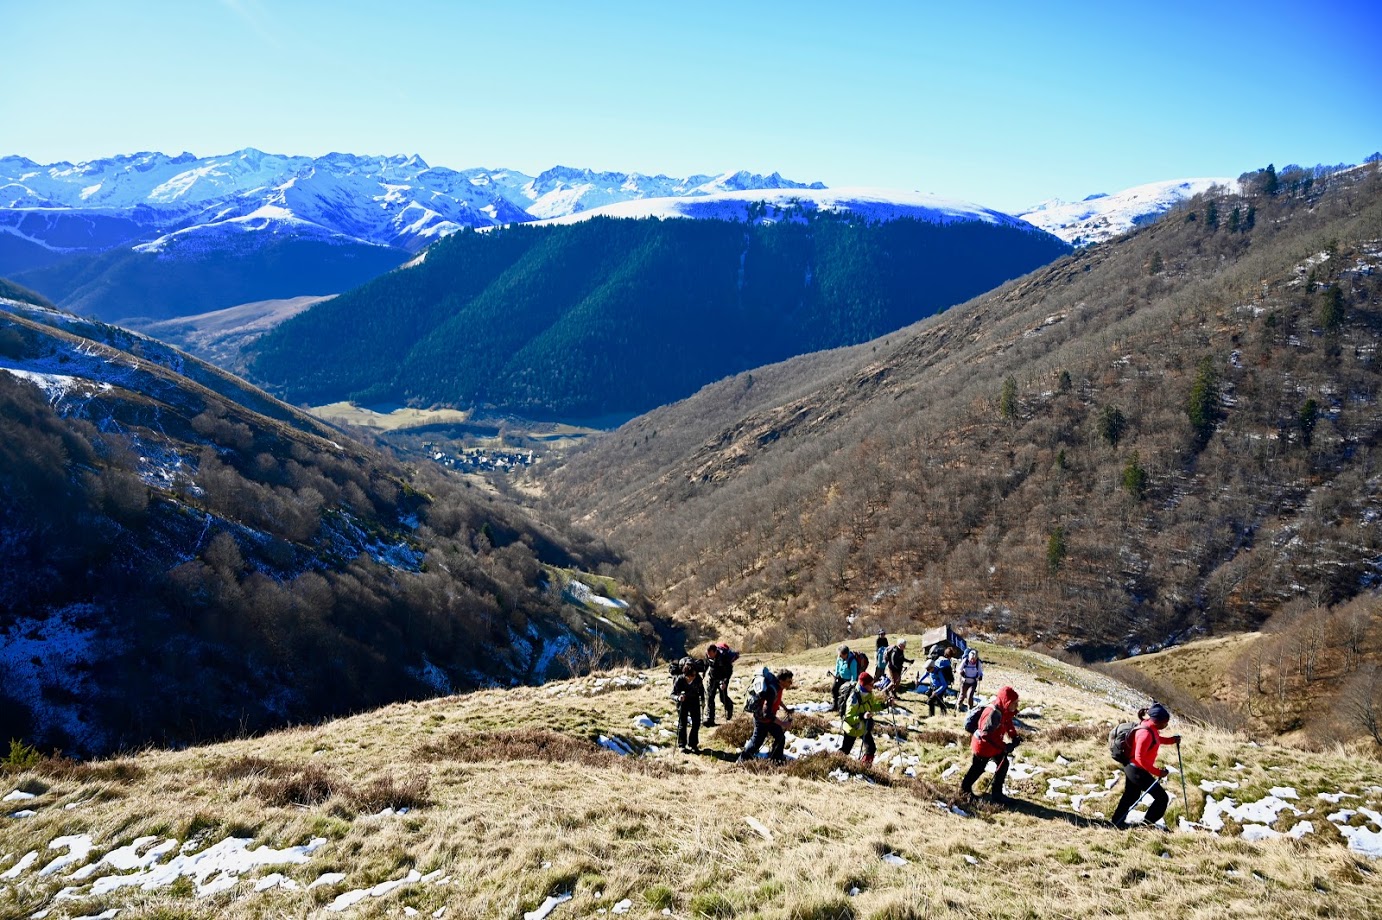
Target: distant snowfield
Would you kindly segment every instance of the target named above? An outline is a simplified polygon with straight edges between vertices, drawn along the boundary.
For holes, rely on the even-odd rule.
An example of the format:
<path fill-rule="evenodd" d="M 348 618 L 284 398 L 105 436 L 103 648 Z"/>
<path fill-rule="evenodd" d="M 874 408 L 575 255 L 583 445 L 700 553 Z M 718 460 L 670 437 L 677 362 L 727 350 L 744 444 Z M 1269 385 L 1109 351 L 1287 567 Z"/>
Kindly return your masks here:
<path fill-rule="evenodd" d="M 937 223 L 977 220 L 993 224 L 1022 227 L 1025 223 L 1014 216 L 969 202 L 913 191 L 865 187 L 841 187 L 822 189 L 758 189 L 721 192 L 690 197 L 647 198 L 625 201 L 538 222 L 544 225 L 571 224 L 596 217 L 633 218 L 747 220 L 751 207 L 761 202 L 768 207 L 761 219 L 767 221 L 787 219 L 791 210 L 798 207 L 809 212 L 848 212 L 874 220 L 916 219 Z"/>
<path fill-rule="evenodd" d="M 1111 239 L 1159 216 L 1180 203 L 1219 185 L 1236 193 L 1239 185 L 1238 180 L 1224 177 L 1169 180 L 1139 185 L 1111 195 L 1097 195 L 1078 202 L 1066 202 L 1059 199 L 1050 199 L 1019 215 L 1021 219 L 1075 245 L 1087 245 Z"/>

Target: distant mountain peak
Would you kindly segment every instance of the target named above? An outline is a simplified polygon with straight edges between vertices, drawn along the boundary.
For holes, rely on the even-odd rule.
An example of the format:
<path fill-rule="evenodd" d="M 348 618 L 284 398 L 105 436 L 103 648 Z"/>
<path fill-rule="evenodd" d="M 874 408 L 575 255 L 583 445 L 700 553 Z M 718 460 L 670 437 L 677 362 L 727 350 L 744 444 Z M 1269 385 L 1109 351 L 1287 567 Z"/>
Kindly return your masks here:
<path fill-rule="evenodd" d="M 1184 201 L 1217 186 L 1236 189 L 1238 180 L 1227 178 L 1194 178 L 1169 180 L 1136 186 L 1113 194 L 1097 193 L 1073 203 L 1052 198 L 1018 215 L 1024 220 L 1077 246 L 1102 242 L 1124 233 L 1159 216 Z"/>

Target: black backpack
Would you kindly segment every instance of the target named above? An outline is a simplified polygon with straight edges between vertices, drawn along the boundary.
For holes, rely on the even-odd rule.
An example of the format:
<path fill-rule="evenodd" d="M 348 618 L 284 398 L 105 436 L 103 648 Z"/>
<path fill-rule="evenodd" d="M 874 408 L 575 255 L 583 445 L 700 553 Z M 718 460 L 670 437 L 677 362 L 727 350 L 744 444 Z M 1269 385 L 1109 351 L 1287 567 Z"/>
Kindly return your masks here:
<path fill-rule="evenodd" d="M 966 717 L 964 724 L 964 730 L 968 733 L 972 734 L 978 731 L 983 713 L 989 707 L 986 705 L 977 705 L 970 710 Z"/>
<path fill-rule="evenodd" d="M 1115 725 L 1110 732 L 1108 740 L 1110 755 L 1115 762 L 1124 765 L 1131 763 L 1132 753 L 1132 742 L 1135 732 L 1142 726 L 1137 722 L 1123 722 Z"/>
<path fill-rule="evenodd" d="M 669 664 L 669 675 L 674 678 L 681 676 L 684 672 L 687 665 L 692 665 L 699 673 L 703 674 L 706 669 L 706 661 L 703 659 L 698 659 L 688 656 L 675 660 Z"/>

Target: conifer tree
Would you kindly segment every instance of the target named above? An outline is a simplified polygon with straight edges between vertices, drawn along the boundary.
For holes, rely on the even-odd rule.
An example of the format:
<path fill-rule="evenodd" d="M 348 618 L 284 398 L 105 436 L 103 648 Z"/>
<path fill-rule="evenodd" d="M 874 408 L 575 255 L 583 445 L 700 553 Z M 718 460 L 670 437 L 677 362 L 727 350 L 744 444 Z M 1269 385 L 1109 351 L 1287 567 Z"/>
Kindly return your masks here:
<path fill-rule="evenodd" d="M 1122 412 L 1116 406 L 1106 405 L 1101 412 L 1098 422 L 1098 431 L 1100 436 L 1113 447 L 1117 446 L 1126 429 L 1126 419 Z"/>
<path fill-rule="evenodd" d="M 1317 401 L 1311 397 L 1305 403 L 1299 413 L 1296 420 L 1302 443 L 1306 448 L 1311 448 L 1313 439 L 1313 432 L 1316 426 L 1319 412 Z"/>
<path fill-rule="evenodd" d="M 1197 449 L 1203 449 L 1212 435 L 1218 419 L 1220 401 L 1217 375 L 1211 358 L 1206 357 L 1201 362 L 1187 402 L 1187 414 L 1193 430 Z"/>
<path fill-rule="evenodd" d="M 1329 285 L 1320 308 L 1318 317 L 1322 329 L 1327 332 L 1334 332 L 1343 324 L 1345 311 L 1343 293 L 1337 282 Z"/>
<path fill-rule="evenodd" d="M 1018 407 L 1017 384 L 1015 378 L 1010 376 L 1004 381 L 1000 395 L 999 406 L 1000 415 L 1004 420 L 1011 421 L 1016 420 Z"/>
<path fill-rule="evenodd" d="M 1133 499 L 1138 502 L 1143 501 L 1146 495 L 1148 475 L 1145 469 L 1141 467 L 1139 454 L 1134 452 L 1125 464 L 1122 475 L 1122 483 L 1124 488 Z"/>
<path fill-rule="evenodd" d="M 1063 527 L 1057 526 L 1050 534 L 1048 539 L 1046 559 L 1048 572 L 1053 575 L 1059 571 L 1068 553 L 1066 537 Z"/>

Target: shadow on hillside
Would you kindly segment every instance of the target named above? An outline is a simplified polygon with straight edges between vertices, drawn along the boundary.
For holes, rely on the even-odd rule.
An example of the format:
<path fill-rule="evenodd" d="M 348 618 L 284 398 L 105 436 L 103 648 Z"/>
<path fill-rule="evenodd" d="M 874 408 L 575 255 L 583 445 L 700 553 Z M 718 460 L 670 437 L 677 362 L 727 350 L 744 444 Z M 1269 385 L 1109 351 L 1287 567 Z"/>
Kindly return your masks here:
<path fill-rule="evenodd" d="M 1050 807 L 1039 802 L 1014 798 L 1004 806 L 1004 810 L 1046 820 L 1060 820 L 1081 828 L 1090 828 L 1109 827 L 1108 822 L 1073 812 Z"/>

